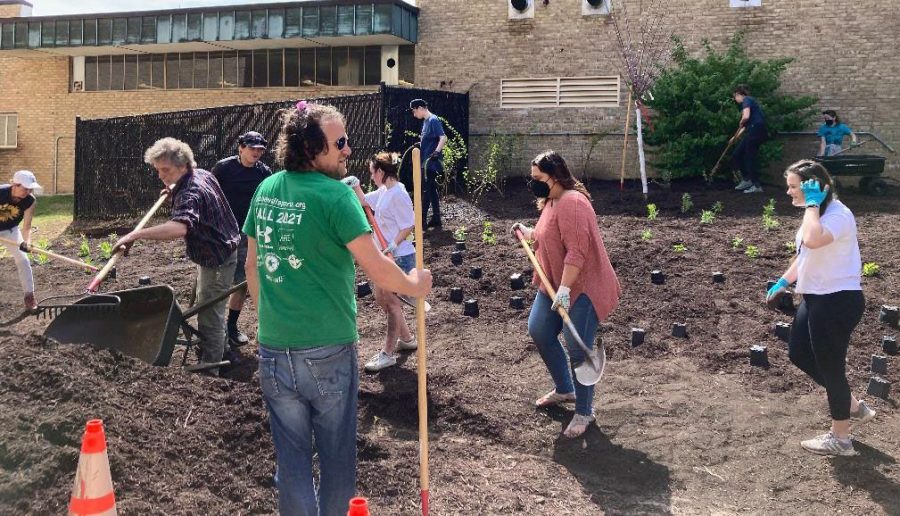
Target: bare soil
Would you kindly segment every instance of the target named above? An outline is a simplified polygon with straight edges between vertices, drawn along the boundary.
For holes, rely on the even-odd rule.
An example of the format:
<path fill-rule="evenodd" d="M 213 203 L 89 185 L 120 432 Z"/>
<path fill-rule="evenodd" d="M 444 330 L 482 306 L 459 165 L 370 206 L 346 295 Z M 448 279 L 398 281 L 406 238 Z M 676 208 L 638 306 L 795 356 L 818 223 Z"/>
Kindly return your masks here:
<path fill-rule="evenodd" d="M 537 219 L 533 204 L 521 182 L 510 182 L 505 197 L 489 196 L 484 212 L 452 197 L 445 201 L 445 228 L 426 235 L 426 263 L 436 279 L 427 324 L 431 502 L 432 514 L 832 514 L 900 514 L 900 417 L 897 410 L 900 357 L 890 357 L 886 378 L 895 385 L 887 401 L 868 396 L 879 417 L 854 432 L 859 457 L 827 459 L 801 451 L 798 440 L 823 432 L 829 424 L 824 392 L 789 363 L 785 344 L 773 335 L 774 322 L 791 319 L 764 306 L 766 280 L 777 278 L 792 254 L 786 247 L 801 219 L 779 187 L 769 186 L 765 195 L 742 195 L 721 184 L 681 183 L 668 190 L 654 186 L 649 199 L 660 207 L 659 219 L 648 222 L 644 200 L 631 183 L 622 194 L 617 183 L 593 183 L 594 207 L 624 291 L 621 305 L 601 327 L 610 362 L 595 399 L 599 421 L 579 440 L 561 438 L 572 409 L 534 410 L 533 401 L 553 386 L 525 328 L 534 287 L 512 291 L 508 276 L 530 270 L 524 252 L 505 233 L 512 221 Z M 40 336 L 48 321 L 29 318 L 0 332 L 0 514 L 60 514 L 67 504 L 85 420 L 104 419 L 119 510 L 122 514 L 270 514 L 277 511 L 273 480 L 274 454 L 257 380 L 254 343 L 241 349 L 242 361 L 222 379 L 187 373 L 180 368 L 181 349 L 169 367 L 153 367 L 121 354 L 84 345 L 59 345 Z M 416 356 L 411 353 L 397 366 L 372 376 L 361 372 L 358 449 L 360 494 L 369 498 L 374 514 L 419 514 Z M 867 311 L 853 338 L 847 367 L 852 389 L 864 395 L 872 354 L 880 354 L 882 336 L 899 333 L 878 321 L 881 304 L 899 304 L 900 262 L 896 249 L 900 202 L 895 193 L 879 200 L 849 191 L 843 198 L 857 216 L 863 260 L 881 265 L 880 275 L 863 279 Z M 186 307 L 194 273 L 180 243 L 141 243 L 119 264 L 119 277 L 104 288 L 130 288 L 144 275 L 173 287 Z M 35 267 L 39 298 L 82 291 L 89 275 L 52 263 Z M 371 296 L 359 299 L 360 363 L 375 353 L 381 344 L 385 323 Z M 80 223 L 54 242 L 54 251 L 75 256 L 81 231 L 89 235 L 92 248 L 111 231 L 124 231 L 132 222 Z M 1 272 L 0 321 L 18 313 L 21 301 L 12 261 L 5 258 Z M 464 317 L 461 305 L 449 301 L 449 290 L 456 285 L 479 303 L 480 317 Z M 450 264 L 454 229 L 469 229 L 463 266 Z M 761 206 L 771 197 L 776 198 L 778 229 L 764 230 Z M 750 367 L 749 347 L 767 345 L 770 368 Z M 709 225 L 700 225 L 700 209 L 707 209 L 720 200 L 725 210 Z M 482 243 L 482 222 L 492 221 L 497 245 Z M 631 348 L 630 328 L 645 328 L 646 343 Z M 682 193 L 691 193 L 695 209 L 686 215 L 679 211 Z M 240 325 L 254 336 L 255 315 L 245 309 Z M 671 336 L 673 322 L 687 323 L 688 338 Z M 511 295 L 525 295 L 526 310 L 509 308 Z M 650 284 L 651 269 L 666 273 L 665 285 Z M 482 266 L 483 278 L 469 279 L 469 266 Z M 726 273 L 725 284 L 712 283 L 713 271 Z M 759 247 L 757 259 L 744 254 L 747 244 Z M 744 239 L 741 249 L 731 248 L 735 235 Z M 653 232 L 650 241 L 640 238 L 646 228 Z"/>

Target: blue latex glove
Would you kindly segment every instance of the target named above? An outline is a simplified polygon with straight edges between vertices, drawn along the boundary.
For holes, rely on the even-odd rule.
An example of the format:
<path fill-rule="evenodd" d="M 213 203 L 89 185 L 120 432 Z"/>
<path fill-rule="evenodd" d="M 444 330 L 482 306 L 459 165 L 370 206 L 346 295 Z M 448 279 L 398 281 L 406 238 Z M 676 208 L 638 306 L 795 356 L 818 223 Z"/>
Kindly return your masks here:
<path fill-rule="evenodd" d="M 553 303 L 550 310 L 556 311 L 560 306 L 568 311 L 570 307 L 570 288 L 565 286 L 560 286 L 557 290 Z"/>
<path fill-rule="evenodd" d="M 359 186 L 360 182 L 358 178 L 354 176 L 350 175 L 345 177 L 341 180 L 341 182 L 352 188 Z"/>
<path fill-rule="evenodd" d="M 813 178 L 801 183 L 801 190 L 804 194 L 805 202 L 807 207 L 819 207 L 824 200 L 828 192 L 828 186 L 826 185 L 824 189 L 822 189 L 817 179 Z"/>
<path fill-rule="evenodd" d="M 767 291 L 766 298 L 767 301 L 771 300 L 778 292 L 786 290 L 790 283 L 783 277 L 782 277 Z"/>
<path fill-rule="evenodd" d="M 385 255 L 389 254 L 393 254 L 396 250 L 396 245 L 393 241 L 388 244 L 388 246 L 381 252 Z"/>

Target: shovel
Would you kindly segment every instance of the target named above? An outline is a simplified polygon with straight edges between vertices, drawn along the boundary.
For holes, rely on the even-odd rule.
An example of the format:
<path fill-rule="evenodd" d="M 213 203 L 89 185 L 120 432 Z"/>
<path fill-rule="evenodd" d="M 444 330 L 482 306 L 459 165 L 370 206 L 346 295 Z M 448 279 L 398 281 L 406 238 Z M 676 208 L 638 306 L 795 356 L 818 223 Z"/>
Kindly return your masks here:
<path fill-rule="evenodd" d="M 852 149 L 859 147 L 867 143 L 868 143 L 869 140 L 865 140 L 855 144 L 852 144 L 846 148 L 842 149 L 839 151 L 829 156 L 822 156 L 825 158 L 831 158 L 829 157 L 837 156 Z"/>
<path fill-rule="evenodd" d="M 31 250 L 29 252 L 33 254 L 40 254 L 69 265 L 71 265 L 91 270 L 97 273 L 100 269 L 98 267 L 64 256 L 32 246 Z M 4 238 L 0 238 L 0 243 L 1 243 L 15 247 L 19 247 L 15 242 Z"/>
<path fill-rule="evenodd" d="M 575 368 L 575 376 L 581 384 L 588 386 L 597 384 L 601 379 L 604 372 L 606 359 L 605 348 L 601 340 L 600 350 L 588 348 L 578 333 L 565 308 L 558 306 L 557 310 L 575 341 L 585 354 L 586 359 L 583 363 Z M 554 299 L 557 293 L 549 281 L 531 249 L 521 232 L 517 229 L 515 233 L 539 276 L 549 296 Z"/>
<path fill-rule="evenodd" d="M 719 158 L 707 177 L 707 180 L 711 180 L 711 179 L 716 173 L 723 160 L 728 152 L 734 144 L 736 142 L 740 139 L 744 132 L 744 127 L 739 127 L 735 134 L 729 139 L 726 147 L 723 151 Z"/>

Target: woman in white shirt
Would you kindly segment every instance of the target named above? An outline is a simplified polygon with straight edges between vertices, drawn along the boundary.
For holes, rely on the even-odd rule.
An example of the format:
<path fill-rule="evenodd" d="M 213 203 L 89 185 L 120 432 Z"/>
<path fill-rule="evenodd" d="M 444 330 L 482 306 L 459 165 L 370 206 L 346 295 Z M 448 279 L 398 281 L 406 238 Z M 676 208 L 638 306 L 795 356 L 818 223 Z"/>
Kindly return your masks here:
<path fill-rule="evenodd" d="M 850 418 L 857 419 L 857 424 L 871 420 L 876 412 L 852 395 L 846 376 L 846 357 L 851 334 L 863 316 L 865 304 L 860 282 L 861 264 L 855 219 L 851 211 L 836 198 L 832 178 L 823 166 L 811 160 L 803 160 L 790 165 L 785 172 L 788 193 L 794 206 L 804 208 L 803 221 L 796 235 L 797 255 L 780 279 L 767 293 L 767 301 L 781 295 L 789 284 L 796 282 L 795 291 L 804 295 L 792 325 L 789 343 L 789 355 L 792 362 L 826 390 L 832 422 L 830 431 L 812 439 L 802 441 L 800 446 L 811 452 L 827 455 L 855 455 L 850 434 Z"/>
<path fill-rule="evenodd" d="M 396 263 L 406 274 L 415 267 L 415 247 L 406 239 L 414 229 L 414 214 L 412 202 L 408 193 L 398 177 L 399 155 L 395 153 L 381 152 L 369 161 L 369 171 L 378 190 L 365 194 L 365 201 L 374 211 L 375 220 L 387 243 L 383 253 L 392 255 Z M 383 348 L 364 365 L 367 372 L 376 372 L 396 364 L 395 350 L 414 350 L 418 347 L 415 337 L 410 331 L 403 313 L 401 300 L 392 292 L 387 291 L 375 285 L 375 300 L 385 312 L 387 319 L 387 331 Z"/>

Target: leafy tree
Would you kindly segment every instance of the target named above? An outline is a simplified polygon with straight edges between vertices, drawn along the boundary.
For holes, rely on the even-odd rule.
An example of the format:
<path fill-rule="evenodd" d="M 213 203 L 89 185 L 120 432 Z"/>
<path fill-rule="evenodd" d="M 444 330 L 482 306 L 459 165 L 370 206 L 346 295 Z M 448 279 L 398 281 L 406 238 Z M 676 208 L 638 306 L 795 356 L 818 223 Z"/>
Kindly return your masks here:
<path fill-rule="evenodd" d="M 717 52 L 706 39 L 703 43 L 704 56 L 691 58 L 679 38 L 673 38 L 675 45 L 673 56 L 674 66 L 664 71 L 652 88 L 652 97 L 646 104 L 655 110 L 654 127 L 647 137 L 647 143 L 656 147 L 656 158 L 653 165 L 661 170 L 665 181 L 675 178 L 708 175 L 726 146 L 728 140 L 737 130 L 740 117 L 739 106 L 733 101 L 733 88 L 739 84 L 745 84 L 764 110 L 771 137 L 778 132 L 801 130 L 806 126 L 815 111 L 810 108 L 818 102 L 816 97 L 783 95 L 778 92 L 781 82 L 780 77 L 793 58 L 755 59 L 748 56 L 743 45 L 743 34 L 737 33 L 725 52 Z M 781 156 L 784 143 L 771 138 L 760 148 L 760 166 L 764 166 Z"/>

